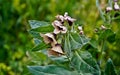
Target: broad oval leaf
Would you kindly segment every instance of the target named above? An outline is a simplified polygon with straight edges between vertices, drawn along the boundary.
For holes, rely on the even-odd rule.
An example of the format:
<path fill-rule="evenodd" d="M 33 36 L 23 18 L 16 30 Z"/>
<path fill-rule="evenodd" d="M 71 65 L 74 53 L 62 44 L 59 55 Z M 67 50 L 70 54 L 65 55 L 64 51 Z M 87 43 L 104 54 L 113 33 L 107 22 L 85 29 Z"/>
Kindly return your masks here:
<path fill-rule="evenodd" d="M 84 45 L 88 43 L 89 39 L 83 35 L 80 36 L 78 33 L 73 33 L 71 32 L 69 37 L 70 37 L 71 50 L 79 49 L 84 46 Z"/>
<path fill-rule="evenodd" d="M 32 20 L 27 21 L 29 22 L 31 29 L 34 29 L 42 26 L 46 26 L 50 24 L 49 23 L 42 21 Z"/>
<path fill-rule="evenodd" d="M 94 60 L 89 52 L 85 51 L 75 51 L 75 53 L 71 61 L 72 63 L 72 65 L 78 72 L 83 74 L 84 75 L 100 75 L 101 73 L 98 65 L 95 60 Z"/>
<path fill-rule="evenodd" d="M 28 68 L 33 75 L 79 75 L 79 73 L 75 71 L 71 71 L 64 69 L 64 68 L 53 65 L 49 65 L 47 66 L 28 66 Z"/>
<path fill-rule="evenodd" d="M 42 39 L 42 37 L 41 37 L 39 32 L 35 32 L 35 31 L 30 30 L 28 31 L 32 36 L 34 38 Z"/>
<path fill-rule="evenodd" d="M 41 33 L 39 32 L 43 33 L 52 32 L 54 29 L 54 27 L 50 24 L 47 22 L 34 20 L 29 20 L 29 23 L 31 27 L 31 30 L 30 31 L 38 32 Z"/>
<path fill-rule="evenodd" d="M 29 30 L 32 31 L 33 31 L 41 33 L 53 32 L 54 29 L 52 25 L 46 25 L 48 26 L 43 26 L 33 29 Z"/>

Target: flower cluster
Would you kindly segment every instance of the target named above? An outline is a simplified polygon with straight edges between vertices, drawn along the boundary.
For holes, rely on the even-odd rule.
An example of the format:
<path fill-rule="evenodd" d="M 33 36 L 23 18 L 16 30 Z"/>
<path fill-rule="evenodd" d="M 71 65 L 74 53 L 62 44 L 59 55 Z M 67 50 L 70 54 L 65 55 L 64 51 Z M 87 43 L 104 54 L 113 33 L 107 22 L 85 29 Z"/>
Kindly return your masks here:
<path fill-rule="evenodd" d="M 56 21 L 55 19 L 52 23 L 53 28 L 54 26 L 54 31 L 52 33 L 40 34 L 41 37 L 43 37 L 43 39 L 46 44 L 50 44 L 51 46 L 52 47 L 48 50 L 48 54 L 51 55 L 60 56 L 58 55 L 64 54 L 64 50 L 63 52 L 61 44 L 58 43 L 56 37 L 59 33 L 60 33 L 64 34 L 68 31 L 66 26 L 64 24 L 66 21 L 70 27 L 76 19 L 74 19 L 67 15 L 69 14 L 66 12 L 63 17 L 63 15 L 57 15 L 56 17 Z"/>
<path fill-rule="evenodd" d="M 119 4 L 118 6 L 118 1 L 116 0 L 114 0 L 114 7 L 113 8 L 109 6 L 107 7 L 106 8 L 106 12 L 109 12 L 113 10 L 114 8 L 115 11 L 119 11 L 120 9 Z"/>
<path fill-rule="evenodd" d="M 57 21 L 56 19 L 52 24 L 55 29 L 54 29 L 53 33 L 58 34 L 61 32 L 62 33 L 66 33 L 67 31 L 67 27 L 65 27 L 64 23 L 67 22 L 71 27 L 73 23 L 73 22 L 77 20 L 75 19 L 74 19 L 67 15 L 69 14 L 66 12 L 63 17 L 63 15 L 57 15 L 56 17 Z"/>

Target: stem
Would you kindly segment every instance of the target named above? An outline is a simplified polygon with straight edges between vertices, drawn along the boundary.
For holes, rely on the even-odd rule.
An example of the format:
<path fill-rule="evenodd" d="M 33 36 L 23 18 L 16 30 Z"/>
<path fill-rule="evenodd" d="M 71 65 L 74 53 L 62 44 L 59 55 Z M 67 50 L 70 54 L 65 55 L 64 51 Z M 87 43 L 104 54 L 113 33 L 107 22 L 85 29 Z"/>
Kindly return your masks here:
<path fill-rule="evenodd" d="M 104 51 L 105 39 L 105 37 L 101 42 L 100 55 L 99 59 L 100 65 L 101 68 L 101 63 L 103 59 L 103 54 L 102 54 Z"/>
<path fill-rule="evenodd" d="M 100 13 L 100 15 L 104 22 L 106 22 L 106 20 L 104 16 L 104 14 L 101 9 L 100 7 L 99 0 L 96 0 L 96 5 Z"/>

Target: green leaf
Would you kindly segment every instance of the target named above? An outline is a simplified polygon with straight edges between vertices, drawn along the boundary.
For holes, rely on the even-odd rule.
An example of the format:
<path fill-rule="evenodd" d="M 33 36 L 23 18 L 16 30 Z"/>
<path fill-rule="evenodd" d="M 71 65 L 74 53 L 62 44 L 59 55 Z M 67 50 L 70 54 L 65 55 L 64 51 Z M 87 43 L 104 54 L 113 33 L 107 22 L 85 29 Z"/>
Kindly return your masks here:
<path fill-rule="evenodd" d="M 46 22 L 42 21 L 30 20 L 29 19 L 29 23 L 31 27 L 31 30 L 30 31 L 38 32 L 41 33 L 39 32 L 43 33 L 52 32 L 54 29 L 54 27 L 50 24 Z"/>
<path fill-rule="evenodd" d="M 71 50 L 79 49 L 85 45 L 87 42 L 88 44 L 89 39 L 87 38 L 83 35 L 81 36 L 77 33 L 71 33 L 70 36 L 70 38 Z"/>
<path fill-rule="evenodd" d="M 92 38 L 89 42 L 89 43 L 93 48 L 97 48 L 98 47 L 98 43 L 97 40 L 93 39 Z"/>
<path fill-rule="evenodd" d="M 30 20 L 28 21 L 31 27 L 31 29 L 33 29 L 43 26 L 51 25 L 49 23 L 42 21 L 32 20 Z"/>
<path fill-rule="evenodd" d="M 75 71 L 71 71 L 64 69 L 64 68 L 53 65 L 50 65 L 46 66 L 28 66 L 28 68 L 33 75 L 80 75 Z"/>
<path fill-rule="evenodd" d="M 41 33 L 53 32 L 54 29 L 52 25 L 46 25 L 48 26 L 43 26 L 33 29 L 30 30 L 33 31 Z"/>
<path fill-rule="evenodd" d="M 31 62 L 37 65 L 45 65 L 50 63 L 50 61 L 48 57 L 45 53 L 48 51 L 46 50 L 42 50 L 44 51 L 34 51 L 36 52 L 30 51 L 28 53 L 29 56 L 32 60 L 28 63 L 32 63 Z"/>
<path fill-rule="evenodd" d="M 109 58 L 106 65 L 104 75 L 117 75 L 116 72 L 114 65 L 111 59 Z"/>
<path fill-rule="evenodd" d="M 114 34 L 114 33 L 111 29 L 107 29 L 102 32 L 101 33 L 99 37 L 99 41 L 102 40 L 106 39 L 110 36 Z"/>
<path fill-rule="evenodd" d="M 52 56 L 49 58 L 56 62 L 63 63 L 64 62 L 68 62 L 68 58 L 65 56 L 55 57 L 57 56 Z"/>
<path fill-rule="evenodd" d="M 41 42 L 41 43 L 37 45 L 33 48 L 32 47 L 32 51 L 36 51 L 45 49 L 49 47 L 49 45 L 48 45 L 43 42 Z"/>
<path fill-rule="evenodd" d="M 83 73 L 83 75 L 89 75 L 87 74 L 92 75 L 100 75 L 100 70 L 98 65 L 95 60 L 94 60 L 89 52 L 85 51 L 75 51 L 75 53 L 71 61 L 72 63 L 73 68 L 75 68 L 79 73 Z"/>
<path fill-rule="evenodd" d="M 108 38 L 107 36 L 107 41 L 110 43 L 112 43 L 116 41 L 115 38 L 116 38 L 116 34 L 111 34 Z"/>
<path fill-rule="evenodd" d="M 31 34 L 33 38 L 43 39 L 41 38 L 43 37 L 41 37 L 39 32 L 37 32 L 29 30 L 28 32 Z"/>
<path fill-rule="evenodd" d="M 41 43 L 42 41 L 37 38 L 34 38 L 34 42 L 36 46 L 37 45 Z"/>
<path fill-rule="evenodd" d="M 70 67 L 70 63 L 68 58 L 66 58 L 68 57 L 63 55 L 59 57 L 53 56 L 48 57 L 52 60 L 52 63 L 53 61 L 55 65 L 56 64 L 58 66 L 63 67 L 69 70 L 72 69 Z"/>

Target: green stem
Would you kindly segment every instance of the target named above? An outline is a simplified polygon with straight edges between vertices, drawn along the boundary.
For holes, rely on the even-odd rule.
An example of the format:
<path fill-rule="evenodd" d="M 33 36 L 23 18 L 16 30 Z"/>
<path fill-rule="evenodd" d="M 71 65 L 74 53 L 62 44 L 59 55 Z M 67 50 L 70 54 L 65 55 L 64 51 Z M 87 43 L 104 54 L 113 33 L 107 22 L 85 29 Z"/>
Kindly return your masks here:
<path fill-rule="evenodd" d="M 106 22 L 106 20 L 104 16 L 104 13 L 103 13 L 101 8 L 100 7 L 99 0 L 96 0 L 96 5 L 100 13 L 100 15 L 104 22 Z"/>
<path fill-rule="evenodd" d="M 100 65 L 101 67 L 101 63 L 103 59 L 103 55 L 105 42 L 105 37 L 101 42 L 100 55 L 99 59 L 100 63 Z"/>

